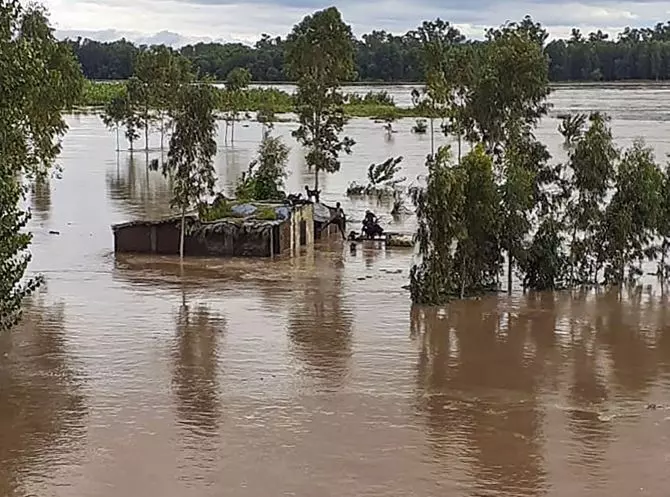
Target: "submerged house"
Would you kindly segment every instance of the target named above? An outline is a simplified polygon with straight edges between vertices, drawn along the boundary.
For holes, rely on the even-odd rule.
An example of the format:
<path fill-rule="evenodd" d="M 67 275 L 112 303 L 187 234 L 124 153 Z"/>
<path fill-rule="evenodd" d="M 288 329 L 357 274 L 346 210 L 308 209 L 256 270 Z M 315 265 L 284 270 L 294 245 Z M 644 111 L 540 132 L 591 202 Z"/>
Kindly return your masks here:
<path fill-rule="evenodd" d="M 300 248 L 313 245 L 315 238 L 320 238 L 326 211 L 330 216 L 331 208 L 318 204 L 317 211 L 319 221 L 315 221 L 315 205 L 310 203 L 292 206 L 276 203 L 254 203 L 235 206 L 234 211 L 235 215 L 208 222 L 200 220 L 196 214 L 187 216 L 185 225 L 184 254 L 188 256 L 236 256 L 269 257 L 280 255 L 296 256 Z M 114 237 L 114 250 L 118 253 L 126 252 L 171 255 L 179 255 L 181 217 L 173 217 L 155 221 L 135 221 L 112 225 Z M 324 237 L 333 232 L 331 226 L 324 233 Z"/>

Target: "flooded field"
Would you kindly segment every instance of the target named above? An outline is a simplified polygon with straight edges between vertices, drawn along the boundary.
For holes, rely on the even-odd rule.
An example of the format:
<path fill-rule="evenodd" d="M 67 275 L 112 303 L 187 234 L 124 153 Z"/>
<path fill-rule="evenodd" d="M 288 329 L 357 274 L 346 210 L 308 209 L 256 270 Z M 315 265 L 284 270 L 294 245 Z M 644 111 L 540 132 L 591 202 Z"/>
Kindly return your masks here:
<path fill-rule="evenodd" d="M 145 153 L 115 153 L 115 138 L 94 115 L 70 116 L 62 157 L 63 175 L 31 194 L 34 238 L 32 271 L 46 276 L 47 284 L 27 309 L 24 322 L 16 331 L 0 336 L 0 496 L 333 496 L 551 496 L 580 495 L 609 497 L 666 496 L 670 478 L 670 306 L 660 288 L 646 287 L 631 293 L 515 295 L 454 303 L 444 309 L 412 309 L 405 289 L 411 255 L 405 250 L 368 247 L 354 254 L 335 241 L 289 261 L 188 260 L 182 269 L 173 258 L 114 257 L 110 223 L 167 214 L 168 187 L 159 174 L 147 172 Z M 612 113 L 614 134 L 622 147 L 643 135 L 662 161 L 670 151 L 670 87 L 562 88 L 553 93 L 553 112 L 601 110 Z M 344 191 L 351 180 L 364 181 L 368 164 L 403 154 L 404 173 L 410 180 L 421 174 L 430 139 L 409 133 L 413 120 L 399 121 L 390 141 L 379 123 L 357 118 L 346 129 L 357 142 L 353 155 L 344 158 L 341 172 L 321 177 L 326 202 L 342 201 L 346 211 L 357 221 L 370 206 L 394 229 L 412 231 L 414 219 L 391 220 L 388 204 L 345 201 Z M 224 146 L 222 124 L 216 162 L 222 186 L 229 191 L 254 155 L 262 132 L 256 122 L 237 127 L 235 145 Z M 294 145 L 288 187 L 295 191 L 313 180 Z M 538 136 L 560 157 L 558 121 L 550 117 L 543 124 Z M 290 142 L 295 123 L 278 123 L 275 130 Z M 387 88 L 400 100 L 407 88 Z"/>

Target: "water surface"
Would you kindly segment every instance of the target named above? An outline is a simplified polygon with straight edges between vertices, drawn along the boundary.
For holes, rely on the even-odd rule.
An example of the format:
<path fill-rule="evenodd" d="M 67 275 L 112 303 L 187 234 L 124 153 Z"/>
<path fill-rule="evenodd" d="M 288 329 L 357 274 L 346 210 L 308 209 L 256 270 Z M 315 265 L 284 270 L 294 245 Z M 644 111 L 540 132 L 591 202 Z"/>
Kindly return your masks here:
<path fill-rule="evenodd" d="M 32 271 L 44 274 L 48 283 L 27 309 L 20 328 L 0 337 L 0 496 L 141 496 L 383 495 L 548 496 L 581 495 L 610 497 L 665 496 L 670 485 L 670 318 L 664 289 L 647 286 L 628 292 L 522 295 L 456 302 L 443 309 L 412 309 L 406 289 L 410 253 L 368 245 L 353 254 L 337 240 L 284 261 L 190 259 L 181 268 L 174 258 L 113 255 L 110 223 L 167 214 L 168 186 L 158 174 L 147 172 L 145 153 L 114 153 L 114 137 L 94 115 L 71 116 L 62 156 L 63 178 L 38 186 L 32 194 L 34 243 Z M 355 118 L 345 130 L 357 141 L 354 154 L 344 158 L 341 173 L 321 177 L 326 202 L 342 201 L 351 218 L 360 219 L 369 206 L 397 230 L 413 230 L 413 218 L 392 220 L 384 203 L 345 200 L 343 195 L 350 180 L 364 181 L 368 164 L 403 154 L 404 173 L 410 180 L 423 173 L 430 140 L 410 133 L 412 119 L 395 123 L 396 133 L 388 140 L 380 124 Z M 669 151 L 668 87 L 634 88 L 561 88 L 554 93 L 554 112 L 604 110 L 612 113 L 614 134 L 622 146 L 643 135 L 663 160 Z M 253 122 L 237 128 L 235 144 L 224 146 L 221 131 L 216 165 L 222 187 L 229 193 L 253 156 L 262 132 Z M 297 191 L 313 179 L 293 142 L 288 188 Z M 538 134 L 559 158 L 561 150 L 556 118 L 545 119 Z M 295 123 L 277 123 L 276 132 L 288 140 Z"/>

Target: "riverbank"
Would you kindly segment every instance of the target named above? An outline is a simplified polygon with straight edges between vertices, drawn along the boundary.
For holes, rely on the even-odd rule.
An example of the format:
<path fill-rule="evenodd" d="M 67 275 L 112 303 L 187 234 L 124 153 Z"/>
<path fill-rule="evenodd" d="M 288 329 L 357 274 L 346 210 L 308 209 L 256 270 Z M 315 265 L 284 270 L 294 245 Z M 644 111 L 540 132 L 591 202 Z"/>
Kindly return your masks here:
<path fill-rule="evenodd" d="M 253 87 L 234 94 L 223 88 L 216 87 L 220 94 L 220 100 L 219 111 L 229 111 L 234 108 L 239 112 L 248 112 L 269 111 L 275 114 L 285 114 L 293 112 L 295 107 L 293 95 L 287 91 L 273 87 L 267 88 L 261 88 Z M 364 95 L 352 94 L 348 95 L 344 110 L 349 117 L 366 117 L 374 119 L 391 121 L 405 117 L 422 117 L 421 112 L 414 108 L 398 106 L 384 91 L 370 91 Z M 103 82 L 87 81 L 80 101 L 80 106 L 102 108 L 114 98 L 122 94 L 124 90 L 124 82 Z"/>

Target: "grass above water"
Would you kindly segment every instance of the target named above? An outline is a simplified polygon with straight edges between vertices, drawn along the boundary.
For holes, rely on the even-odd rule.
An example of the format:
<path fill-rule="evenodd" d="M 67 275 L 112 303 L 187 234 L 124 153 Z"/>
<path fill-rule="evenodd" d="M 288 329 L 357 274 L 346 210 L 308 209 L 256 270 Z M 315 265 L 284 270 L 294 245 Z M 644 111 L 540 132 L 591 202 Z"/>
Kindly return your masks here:
<path fill-rule="evenodd" d="M 220 93 L 220 111 L 228 111 L 233 107 L 239 112 L 256 112 L 262 109 L 271 111 L 276 114 L 287 114 L 294 111 L 294 103 L 292 94 L 276 88 L 251 88 L 233 95 L 221 88 Z M 351 117 L 365 117 L 385 121 L 391 121 L 405 117 L 422 117 L 422 113 L 416 109 L 399 107 L 381 95 L 380 102 L 372 98 L 355 98 L 355 103 L 345 103 L 345 113 Z M 118 82 L 99 82 L 87 81 L 79 105 L 85 107 L 103 107 L 116 96 L 122 94 L 124 87 L 124 83 Z"/>

